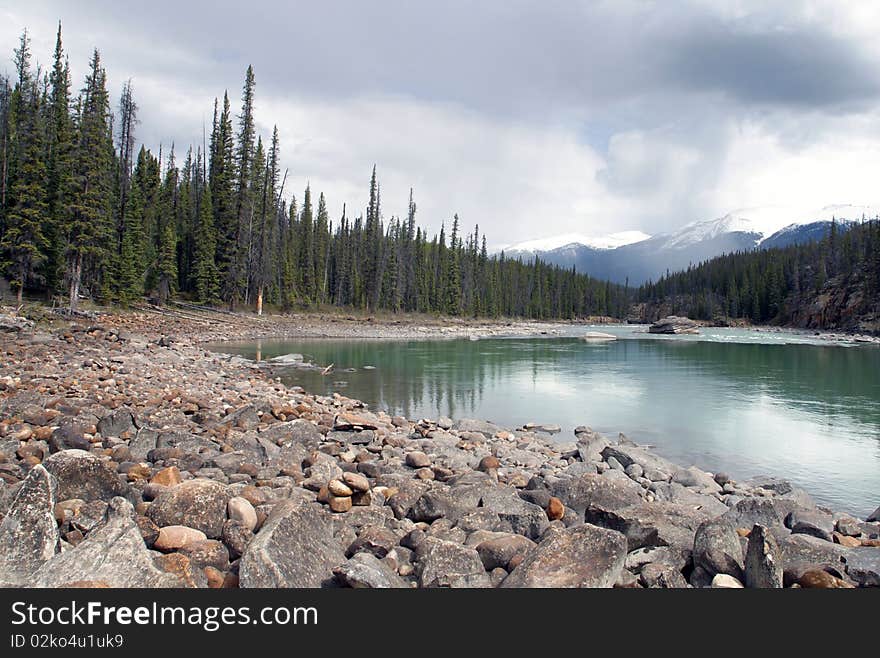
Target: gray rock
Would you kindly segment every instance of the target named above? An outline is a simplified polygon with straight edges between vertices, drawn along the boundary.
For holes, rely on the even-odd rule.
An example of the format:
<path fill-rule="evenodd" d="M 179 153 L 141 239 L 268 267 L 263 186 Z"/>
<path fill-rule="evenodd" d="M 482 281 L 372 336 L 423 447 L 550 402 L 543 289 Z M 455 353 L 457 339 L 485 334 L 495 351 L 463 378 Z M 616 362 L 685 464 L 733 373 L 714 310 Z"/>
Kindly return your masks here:
<path fill-rule="evenodd" d="M 701 510 L 711 517 L 719 516 L 728 512 L 728 507 L 712 495 L 702 494 L 677 482 L 659 482 L 650 484 L 650 489 L 654 492 L 657 499 L 689 506 L 695 509 Z"/>
<path fill-rule="evenodd" d="M 244 588 L 316 588 L 333 584 L 333 570 L 347 561 L 333 533 L 333 525 L 326 520 L 326 515 L 313 506 L 301 501 L 288 500 L 277 504 L 259 532 L 250 543 L 242 556 L 239 569 L 240 586 Z"/>
<path fill-rule="evenodd" d="M 721 573 L 734 577 L 741 582 L 744 578 L 743 570 L 744 566 L 742 550 L 739 538 L 733 526 L 726 519 L 714 519 L 702 523 L 697 529 L 694 542 L 693 555 L 694 565 L 702 567 L 711 577 Z"/>
<path fill-rule="evenodd" d="M 793 534 L 806 534 L 814 536 L 829 542 L 833 541 L 832 534 L 834 527 L 833 515 L 815 509 L 797 509 L 788 514 L 785 520 L 786 527 L 790 528 Z"/>
<path fill-rule="evenodd" d="M 845 563 L 852 549 L 820 539 L 814 536 L 805 534 L 791 534 L 781 538 L 778 542 L 782 552 L 784 570 L 788 581 L 796 581 L 804 571 L 813 569 L 828 570 L 839 576 L 845 574 Z"/>
<path fill-rule="evenodd" d="M 111 437 L 119 437 L 126 432 L 132 432 L 135 430 L 134 419 L 131 411 L 125 408 L 120 408 L 105 416 L 98 421 L 97 425 L 97 429 L 103 438 Z"/>
<path fill-rule="evenodd" d="M 90 441 L 84 437 L 84 430 L 81 424 L 75 423 L 65 423 L 55 429 L 49 440 L 50 451 L 55 452 L 72 449 L 83 450 L 88 450 L 91 445 Z"/>
<path fill-rule="evenodd" d="M 520 534 L 496 533 L 496 536 L 481 542 L 475 546 L 485 569 L 489 571 L 499 567 L 506 569 L 510 560 L 516 556 L 524 556 L 538 544 Z"/>
<path fill-rule="evenodd" d="M 314 423 L 304 419 L 297 419 L 290 421 L 274 424 L 260 432 L 260 436 L 268 439 L 279 445 L 295 444 L 300 445 L 309 450 L 317 449 L 324 437 Z"/>
<path fill-rule="evenodd" d="M 61 553 L 43 565 L 34 575 L 32 583 L 35 587 L 62 587 L 78 581 L 102 582 L 113 588 L 153 588 L 182 587 L 183 583 L 177 576 L 161 571 L 155 567 L 150 551 L 147 549 L 135 519 L 134 510 L 130 503 L 121 497 L 115 497 L 110 502 L 105 523 L 91 533 L 75 547 Z"/>
<path fill-rule="evenodd" d="M 863 587 L 880 587 L 880 549 L 873 547 L 859 547 L 851 550 L 847 556 L 846 571 L 847 575 L 859 585 Z"/>
<path fill-rule="evenodd" d="M 792 501 L 778 498 L 748 497 L 737 502 L 724 516 L 735 528 L 751 529 L 754 525 L 758 524 L 768 528 L 779 537 L 789 534 L 784 525 L 784 519 L 794 509 L 795 505 Z"/>
<path fill-rule="evenodd" d="M 157 442 L 159 434 L 157 431 L 149 428 L 140 428 L 136 435 L 129 443 L 129 449 L 132 459 L 139 462 L 147 460 L 149 452 L 157 447 Z"/>
<path fill-rule="evenodd" d="M 480 506 L 497 513 L 502 523 L 509 524 L 514 533 L 520 534 L 532 539 L 538 539 L 550 523 L 544 509 L 520 498 L 514 489 L 507 487 L 496 487 L 483 494 L 480 500 Z"/>
<path fill-rule="evenodd" d="M 478 553 L 475 549 L 433 537 L 428 537 L 418 548 L 416 552 L 418 561 L 416 571 L 420 587 L 490 587 L 491 582 Z"/>
<path fill-rule="evenodd" d="M 769 529 L 757 523 L 752 529 L 749 537 L 745 563 L 745 583 L 748 588 L 781 588 L 783 584 L 783 554 Z"/>
<path fill-rule="evenodd" d="M 880 521 L 880 507 L 879 507 L 865 519 L 868 522 L 876 522 Z"/>
<path fill-rule="evenodd" d="M 117 473 L 98 457 L 82 450 L 63 450 L 52 455 L 42 463 L 45 467 L 57 480 L 57 500 L 80 498 L 87 501 L 96 500 L 108 501 L 117 496 L 124 496 L 128 488 L 120 479 Z"/>
<path fill-rule="evenodd" d="M 593 587 L 610 588 L 619 580 L 626 557 L 626 539 L 620 533 L 591 525 L 585 524 L 573 528 L 549 532 L 536 548 L 530 551 L 525 558 L 502 583 L 502 587 L 578 588 Z"/>
<path fill-rule="evenodd" d="M 203 531 L 208 538 L 216 539 L 221 537 L 224 523 L 227 517 L 227 508 L 231 495 L 228 487 L 213 480 L 201 479 L 194 479 L 185 481 L 160 493 L 150 506 L 146 515 L 160 527 L 171 525 L 183 525 Z"/>
<path fill-rule="evenodd" d="M 672 482 L 676 482 L 684 486 L 712 492 L 719 492 L 722 490 L 720 486 L 709 473 L 703 471 L 693 466 L 686 469 L 679 469 L 674 472 L 672 476 Z"/>
<path fill-rule="evenodd" d="M 642 502 L 641 493 L 642 487 L 627 477 L 614 477 L 609 473 L 603 475 L 591 474 L 585 474 L 579 477 L 561 480 L 551 487 L 552 494 L 561 500 L 565 506 L 572 509 L 582 515 L 588 507 L 609 511 L 614 511 Z"/>
<path fill-rule="evenodd" d="M 650 588 L 675 589 L 684 588 L 688 588 L 688 583 L 680 571 L 672 566 L 663 562 L 653 562 L 644 566 L 640 572 L 639 577 L 639 581 L 643 587 Z"/>
<path fill-rule="evenodd" d="M 577 435 L 577 450 L 582 461 L 587 462 L 597 462 L 602 460 L 602 451 L 609 446 L 609 442 L 607 438 L 597 433 L 582 433 Z"/>
<path fill-rule="evenodd" d="M 483 434 L 488 437 L 491 437 L 498 432 L 504 430 L 501 427 L 486 421 L 474 419 L 460 419 L 453 424 L 451 429 L 461 432 L 477 432 Z"/>
<path fill-rule="evenodd" d="M 625 468 L 634 463 L 636 463 L 643 467 L 646 473 L 650 470 L 658 470 L 667 473 L 673 473 L 678 467 L 671 462 L 659 456 L 647 449 L 636 446 L 622 444 L 618 443 L 602 450 L 602 456 L 606 459 L 613 457 Z"/>
<path fill-rule="evenodd" d="M 10 584 L 21 585 L 26 584 L 33 574 L 60 551 L 60 537 L 54 514 L 56 484 L 53 476 L 38 464 L 30 472 L 12 501 L 10 508 L 0 524 L 0 581 Z"/>
<path fill-rule="evenodd" d="M 585 513 L 585 522 L 621 532 L 626 536 L 629 552 L 645 546 L 674 546 L 684 549 L 692 548 L 696 530 L 700 524 L 709 518 L 706 513 L 681 504 L 663 502 L 641 503 L 616 510 L 606 510 L 590 507 Z"/>
<path fill-rule="evenodd" d="M 743 484 L 749 487 L 755 488 L 759 488 L 774 492 L 778 495 L 783 495 L 791 493 L 794 489 L 790 483 L 786 480 L 770 476 L 757 476 L 750 479 Z"/>
<path fill-rule="evenodd" d="M 350 544 L 346 551 L 346 556 L 351 557 L 361 552 L 366 552 L 371 554 L 380 559 L 386 556 L 398 543 L 399 539 L 398 535 L 388 528 L 382 525 L 369 525 L 362 528 L 358 535 L 356 540 Z"/>
<path fill-rule="evenodd" d="M 341 583 L 352 588 L 386 589 L 387 588 L 408 588 L 407 583 L 384 562 L 371 553 L 361 552 L 355 554 L 346 562 L 333 570 L 334 574 Z"/>

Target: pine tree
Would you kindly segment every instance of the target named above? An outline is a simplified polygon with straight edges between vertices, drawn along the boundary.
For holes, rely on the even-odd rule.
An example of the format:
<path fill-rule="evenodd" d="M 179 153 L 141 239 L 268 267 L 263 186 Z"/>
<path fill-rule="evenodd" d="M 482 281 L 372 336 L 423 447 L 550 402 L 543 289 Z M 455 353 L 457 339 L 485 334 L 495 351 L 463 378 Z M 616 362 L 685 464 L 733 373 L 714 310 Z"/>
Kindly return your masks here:
<path fill-rule="evenodd" d="M 217 114 L 217 105 L 215 101 L 215 116 L 211 140 L 209 174 L 214 221 L 217 237 L 215 261 L 220 277 L 222 298 L 228 301 L 232 299 L 234 281 L 236 277 L 235 264 L 238 257 L 238 220 L 235 204 L 235 185 L 234 140 L 230 106 L 228 94 L 224 93 L 223 104 L 219 118 Z"/>
<path fill-rule="evenodd" d="M 20 75 L 15 89 L 19 97 L 19 112 L 16 118 L 16 139 L 20 153 L 15 180 L 11 192 L 14 203 L 6 218 L 6 224 L 0 245 L 3 256 L 3 264 L 17 293 L 17 303 L 21 304 L 24 289 L 33 275 L 35 266 L 44 260 L 44 251 L 49 244 L 42 231 L 47 212 L 46 195 L 46 175 L 43 144 L 43 127 L 39 104 L 40 98 L 35 77 L 30 69 L 29 42 L 26 31 L 21 40 L 21 46 L 16 52 L 16 64 Z"/>
<path fill-rule="evenodd" d="M 126 305 L 130 304 L 142 296 L 144 292 L 145 253 L 146 249 L 143 222 L 144 211 L 141 187 L 135 183 L 131 188 L 125 208 L 122 242 L 118 270 L 118 282 L 119 298 L 122 303 Z"/>
<path fill-rule="evenodd" d="M 76 310 L 85 268 L 89 269 L 89 283 L 99 283 L 102 267 L 106 261 L 111 237 L 111 186 L 112 144 L 110 134 L 110 117 L 105 72 L 101 65 L 99 52 L 95 50 L 90 61 L 90 69 L 79 103 L 79 116 L 72 186 L 66 226 L 69 292 L 71 312 Z"/>
<path fill-rule="evenodd" d="M 210 186 L 203 184 L 199 204 L 199 218 L 194 242 L 195 248 L 193 271 L 194 287 L 197 299 L 202 303 L 211 304 L 217 302 L 219 291 L 219 273 L 215 263 L 216 235 L 213 219 L 213 211 Z"/>
<path fill-rule="evenodd" d="M 158 301 L 160 305 L 165 304 L 171 295 L 175 292 L 178 275 L 177 230 L 179 207 L 179 197 L 178 192 L 179 172 L 175 163 L 173 145 L 161 192 L 161 209 L 157 230 L 158 246 L 155 267 L 157 282 Z"/>
<path fill-rule="evenodd" d="M 234 253 L 228 265 L 224 294 L 228 299 L 230 308 L 234 309 L 247 282 L 246 266 L 249 253 L 249 245 L 243 243 L 245 227 L 249 226 L 252 211 L 250 183 L 255 135 L 254 108 L 254 88 L 255 84 L 253 70 L 250 65 L 247 70 L 242 95 L 242 110 L 239 116 L 239 127 L 235 157 L 237 172 L 235 183 L 236 190 L 234 239 L 235 243 Z"/>

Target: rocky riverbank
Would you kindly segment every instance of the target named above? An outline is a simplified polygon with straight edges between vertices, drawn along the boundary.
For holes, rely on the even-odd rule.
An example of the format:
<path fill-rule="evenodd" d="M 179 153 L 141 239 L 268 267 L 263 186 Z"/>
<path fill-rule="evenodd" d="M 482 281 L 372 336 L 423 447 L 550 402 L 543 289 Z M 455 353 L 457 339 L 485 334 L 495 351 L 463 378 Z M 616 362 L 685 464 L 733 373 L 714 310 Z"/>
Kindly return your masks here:
<path fill-rule="evenodd" d="M 354 335 L 388 337 L 434 331 L 443 336 L 446 323 L 421 332 L 417 323 L 398 325 L 341 319 L 329 329 L 316 320 L 265 321 L 232 315 L 150 312 L 100 316 L 90 321 L 47 320 L 0 334 L 0 584 L 16 587 L 534 587 L 852 587 L 880 585 L 880 510 L 865 521 L 815 506 L 808 494 L 776 478 L 734 483 L 726 476 L 678 466 L 620 436 L 610 440 L 582 426 L 568 442 L 550 438 L 555 427 L 504 428 L 482 420 L 393 418 L 337 394 L 327 398 L 284 387 L 250 362 L 205 351 L 201 341 L 283 335 Z M 553 325 L 521 325 L 520 331 L 553 332 Z M 476 326 L 461 324 L 456 335 L 473 335 Z M 501 333 L 506 327 L 487 323 L 480 331 Z"/>

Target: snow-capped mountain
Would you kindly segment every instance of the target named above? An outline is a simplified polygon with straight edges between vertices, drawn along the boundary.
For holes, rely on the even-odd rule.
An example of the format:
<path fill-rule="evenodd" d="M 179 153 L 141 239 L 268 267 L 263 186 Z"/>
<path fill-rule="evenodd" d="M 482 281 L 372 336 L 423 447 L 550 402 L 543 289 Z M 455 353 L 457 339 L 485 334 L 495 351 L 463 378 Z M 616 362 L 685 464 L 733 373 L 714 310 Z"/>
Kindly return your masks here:
<path fill-rule="evenodd" d="M 788 207 L 768 207 L 741 209 L 718 218 L 692 222 L 675 231 L 649 236 L 639 231 L 628 231 L 601 238 L 587 238 L 573 233 L 511 245 L 505 251 L 509 256 L 523 258 L 539 256 L 546 261 L 621 283 L 626 282 L 636 285 L 648 280 L 655 280 L 667 272 L 677 271 L 722 254 L 758 248 L 780 247 L 820 239 L 826 234 L 832 218 L 842 226 L 880 216 L 880 206 L 843 204 L 814 209 L 800 209 Z"/>
<path fill-rule="evenodd" d="M 505 246 L 500 249 L 509 254 L 544 252 L 569 246 L 580 245 L 598 249 L 613 249 L 647 239 L 652 236 L 638 230 L 619 232 L 600 237 L 590 237 L 575 233 L 570 233 L 539 239 L 525 241 Z"/>

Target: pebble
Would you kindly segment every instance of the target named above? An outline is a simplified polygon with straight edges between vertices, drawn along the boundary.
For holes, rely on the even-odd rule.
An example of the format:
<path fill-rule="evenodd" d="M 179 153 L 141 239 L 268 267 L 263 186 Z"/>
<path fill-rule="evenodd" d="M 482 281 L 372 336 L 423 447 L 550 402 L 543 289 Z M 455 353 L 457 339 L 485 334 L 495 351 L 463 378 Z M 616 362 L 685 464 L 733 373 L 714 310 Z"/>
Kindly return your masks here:
<path fill-rule="evenodd" d="M 154 543 L 154 547 L 159 550 L 166 551 L 176 550 L 194 542 L 207 540 L 207 536 L 202 531 L 182 525 L 173 525 L 160 528 L 158 536 Z"/>
<path fill-rule="evenodd" d="M 257 513 L 252 503 L 247 499 L 241 496 L 231 497 L 227 505 L 227 514 L 228 518 L 239 523 L 245 527 L 250 531 L 253 532 L 257 525 Z"/>

